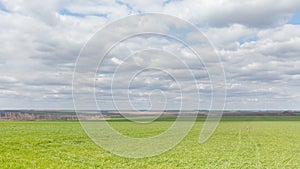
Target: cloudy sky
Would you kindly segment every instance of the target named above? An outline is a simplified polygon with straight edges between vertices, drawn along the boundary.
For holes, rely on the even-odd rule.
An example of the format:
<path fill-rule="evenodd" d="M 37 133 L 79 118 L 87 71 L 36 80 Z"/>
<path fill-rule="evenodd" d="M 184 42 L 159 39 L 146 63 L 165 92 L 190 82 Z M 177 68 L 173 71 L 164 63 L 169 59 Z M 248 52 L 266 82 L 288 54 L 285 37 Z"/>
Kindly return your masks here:
<path fill-rule="evenodd" d="M 220 0 L 211 1 L 173 0 L 160 1 L 110 0 L 97 1 L 87 0 L 76 0 L 72 1 L 50 0 L 37 1 L 29 0 L 0 0 L 0 109 L 73 109 L 72 88 L 72 77 L 75 63 L 81 49 L 88 40 L 99 30 L 112 22 L 133 14 L 141 14 L 149 12 L 166 14 L 178 17 L 195 25 L 208 39 L 213 45 L 222 62 L 226 76 L 226 86 L 227 92 L 226 109 L 282 109 L 286 110 L 300 109 L 300 0 L 279 0 L 275 2 L 270 0 L 252 0 L 246 1 L 230 0 L 226 1 Z M 183 91 L 186 100 L 192 101 L 199 100 L 201 108 L 209 108 L 210 88 L 209 79 L 204 67 L 200 64 L 193 66 L 193 58 L 190 51 L 179 43 L 163 37 L 145 35 L 140 37 L 134 37 L 117 45 L 103 61 L 95 77 L 95 97 L 104 110 L 114 108 L 111 98 L 114 94 L 115 102 L 121 102 L 129 98 L 133 107 L 140 109 L 149 109 L 149 100 L 163 102 L 167 99 L 167 108 L 176 110 Z M 165 67 L 164 71 L 155 68 L 139 72 L 134 71 L 137 64 L 142 65 L 148 62 L 150 66 Z M 193 79 L 187 75 L 191 70 L 199 82 L 195 90 L 192 89 Z M 185 68 L 180 64 L 183 59 L 185 63 L 190 63 L 193 68 Z M 194 100 L 193 94 L 197 90 L 202 96 Z M 128 72 L 135 72 L 135 78 L 127 77 Z M 113 94 L 111 88 L 113 76 L 115 78 Z M 156 22 L 151 22 L 153 28 L 158 26 Z M 180 81 L 183 85 L 179 85 L 176 80 Z M 149 52 L 148 48 L 155 49 Z M 208 64 L 212 67 L 216 64 Z M 168 29 L 163 31 L 172 31 Z"/>

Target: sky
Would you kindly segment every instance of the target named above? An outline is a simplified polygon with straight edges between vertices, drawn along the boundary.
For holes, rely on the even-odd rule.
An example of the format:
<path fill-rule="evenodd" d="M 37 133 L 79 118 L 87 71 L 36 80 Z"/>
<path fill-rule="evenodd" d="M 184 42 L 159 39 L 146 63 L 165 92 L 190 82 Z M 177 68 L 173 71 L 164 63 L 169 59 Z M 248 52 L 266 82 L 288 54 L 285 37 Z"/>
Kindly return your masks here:
<path fill-rule="evenodd" d="M 225 109 L 288 110 L 300 110 L 300 0 L 279 0 L 275 2 L 270 0 L 251 0 L 246 1 L 230 0 L 199 1 L 187 0 L 148 1 L 128 0 L 105 0 L 101 1 L 89 0 L 46 0 L 40 1 L 26 0 L 0 0 L 0 109 L 74 109 L 72 93 L 72 79 L 76 61 L 80 51 L 94 34 L 112 22 L 130 15 L 149 13 L 160 13 L 174 16 L 187 21 L 195 26 L 204 34 L 214 47 L 223 65 L 226 78 L 226 89 L 227 93 Z M 205 68 L 199 64 L 190 69 L 180 67 L 172 54 L 176 54 L 180 61 L 194 63 L 191 53 L 181 44 L 164 37 L 150 36 L 146 35 L 132 38 L 119 44 L 105 59 L 96 74 L 95 93 L 98 104 L 104 109 L 115 109 L 113 101 L 118 102 L 130 99 L 132 108 L 125 105 L 122 109 L 150 109 L 153 102 L 163 102 L 167 99 L 167 109 L 178 109 L 178 98 L 182 97 L 180 92 L 184 92 L 186 101 L 199 101 L 202 109 L 206 109 L 210 107 L 211 89 L 208 76 L 205 72 Z M 176 75 L 177 79 L 160 70 L 152 69 L 138 73 L 135 78 L 125 76 L 135 68 L 133 63 L 138 64 L 152 63 L 151 65 L 167 66 L 168 73 Z M 170 53 L 159 50 L 150 53 L 145 52 L 135 55 L 138 50 L 150 48 L 162 49 Z M 186 75 L 192 71 L 200 83 L 194 88 L 192 87 L 194 79 Z M 116 75 L 115 84 L 113 94 L 109 85 L 113 77 L 113 71 Z M 149 23 L 148 27 L 159 27 L 158 21 Z M 200 92 L 201 97 L 196 99 L 192 96 L 195 91 Z M 214 64 L 208 64 L 215 69 L 222 69 Z M 168 33 L 173 29 L 160 28 Z M 176 80 L 180 81 L 182 85 L 177 85 Z M 115 100 L 110 99 L 114 93 Z M 188 106 L 184 109 L 195 109 Z M 115 72 L 119 66 L 119 72 Z"/>

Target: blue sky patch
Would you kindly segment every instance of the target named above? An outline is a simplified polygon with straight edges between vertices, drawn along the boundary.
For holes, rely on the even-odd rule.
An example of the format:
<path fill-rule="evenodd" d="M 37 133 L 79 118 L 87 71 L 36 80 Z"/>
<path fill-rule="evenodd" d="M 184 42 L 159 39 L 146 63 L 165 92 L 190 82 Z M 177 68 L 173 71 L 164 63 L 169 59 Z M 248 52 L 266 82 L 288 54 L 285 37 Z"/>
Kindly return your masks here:
<path fill-rule="evenodd" d="M 58 12 L 62 15 L 67 15 L 76 17 L 80 17 L 83 18 L 87 16 L 92 16 L 103 17 L 107 18 L 107 14 L 102 13 L 86 14 L 72 12 L 67 9 L 63 9 Z"/>
<path fill-rule="evenodd" d="M 102 13 L 99 13 L 95 14 L 91 14 L 88 16 L 95 16 L 107 18 L 109 16 L 106 14 Z"/>
<path fill-rule="evenodd" d="M 0 1 L 0 10 L 5 12 L 9 12 L 9 10 L 7 10 L 7 9 Z"/>
<path fill-rule="evenodd" d="M 63 9 L 58 12 L 62 15 L 66 15 L 78 17 L 85 17 L 85 15 L 84 14 L 76 13 L 70 11 L 66 9 Z"/>
<path fill-rule="evenodd" d="M 126 6 L 128 10 L 133 10 L 133 7 L 128 3 L 124 2 L 120 0 L 116 0 L 115 2 L 120 5 L 125 5 Z"/>
<path fill-rule="evenodd" d="M 164 6 L 170 3 L 177 1 L 182 1 L 180 0 L 166 0 L 163 2 L 163 6 Z"/>
<path fill-rule="evenodd" d="M 115 2 L 120 5 L 126 6 L 126 7 L 129 12 L 130 13 L 134 13 L 141 14 L 145 13 L 141 10 L 134 10 L 132 6 L 128 3 L 124 2 L 120 0 L 116 0 Z"/>
<path fill-rule="evenodd" d="M 241 37 L 237 39 L 239 40 L 237 40 L 241 45 L 245 43 L 250 42 L 257 41 L 258 39 L 258 37 L 256 36 L 249 36 L 251 37 L 247 36 L 249 37 Z"/>
<path fill-rule="evenodd" d="M 290 24 L 299 25 L 300 23 L 300 12 L 295 14 L 294 14 L 292 18 L 287 22 Z"/>

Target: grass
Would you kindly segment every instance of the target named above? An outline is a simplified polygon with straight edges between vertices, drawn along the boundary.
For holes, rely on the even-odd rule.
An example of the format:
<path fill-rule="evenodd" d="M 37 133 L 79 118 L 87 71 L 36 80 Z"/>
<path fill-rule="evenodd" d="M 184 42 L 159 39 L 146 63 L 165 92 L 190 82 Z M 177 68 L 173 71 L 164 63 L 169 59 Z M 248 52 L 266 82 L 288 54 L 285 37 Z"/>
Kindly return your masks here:
<path fill-rule="evenodd" d="M 132 159 L 120 157 L 107 152 L 93 143 L 86 135 L 78 122 L 56 121 L 30 121 L 26 122 L 16 121 L 6 121 L 0 122 L 0 168 L 299 168 L 300 164 L 300 121 L 299 117 L 224 117 L 218 128 L 210 139 L 204 144 L 198 144 L 199 133 L 203 124 L 203 119 L 199 118 L 188 136 L 179 144 L 176 147 L 165 153 L 154 157 L 139 159 Z M 120 118 L 111 119 L 110 123 L 114 128 L 128 136 L 137 137 L 147 137 L 155 135 L 162 132 L 170 126 L 173 122 L 168 118 L 159 120 L 150 124 L 145 125 L 132 123 Z"/>

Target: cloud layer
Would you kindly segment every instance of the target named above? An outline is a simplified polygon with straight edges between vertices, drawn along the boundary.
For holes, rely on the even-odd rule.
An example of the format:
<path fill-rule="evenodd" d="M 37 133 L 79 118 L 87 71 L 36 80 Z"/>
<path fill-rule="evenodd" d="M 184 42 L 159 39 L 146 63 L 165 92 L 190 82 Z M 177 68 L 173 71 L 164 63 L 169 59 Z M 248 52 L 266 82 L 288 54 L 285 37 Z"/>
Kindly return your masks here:
<path fill-rule="evenodd" d="M 175 1 L 103 1 L 99 2 L 78 0 L 72 1 L 17 1 L 0 0 L 0 38 L 1 42 L 0 55 L 0 109 L 15 108 L 64 109 L 73 109 L 72 94 L 72 75 L 76 59 L 82 47 L 96 32 L 111 22 L 132 14 L 141 14 L 147 12 L 170 14 L 193 23 L 204 33 L 214 46 L 223 63 L 227 81 L 227 109 L 300 109 L 300 47 L 300 25 L 299 20 L 300 4 L 299 0 L 279 1 L 262 0 L 256 1 L 193 1 L 189 0 Z M 129 88 L 125 85 L 129 78 L 126 73 L 140 65 L 146 64 L 167 67 L 169 71 L 175 74 L 184 85 L 183 90 L 190 101 L 194 99 L 189 93 L 193 92 L 193 80 L 187 74 L 189 70 L 193 71 L 200 83 L 196 88 L 200 91 L 201 95 L 200 101 L 203 108 L 209 108 L 211 89 L 208 75 L 203 67 L 193 59 L 194 55 L 185 47 L 181 44 L 164 37 L 146 36 L 139 36 L 119 44 L 111 52 L 98 71 L 96 96 L 100 104 L 109 109 L 114 108 L 110 99 L 110 77 L 120 64 L 120 71 L 115 80 L 115 91 L 120 102 L 129 96 L 133 103 L 138 109 L 149 108 L 149 97 L 154 90 L 153 100 L 161 101 L 161 94 L 158 90 L 165 91 L 169 100 L 167 108 L 178 108 L 178 102 L 181 98 L 178 85 L 166 72 L 160 72 L 154 69 L 143 72 L 133 80 Z M 177 61 L 156 50 L 138 55 L 133 55 L 136 50 L 154 48 L 171 52 L 193 68 L 186 69 Z M 159 27 L 158 22 L 150 22 L 144 26 L 153 27 Z M 187 36 L 191 40 L 198 36 L 192 33 Z M 161 31 L 171 31 L 165 27 L 161 27 Z M 214 67 L 213 59 L 208 66 Z M 116 31 L 129 31 L 121 28 Z M 125 60 L 129 55 L 133 56 Z"/>

